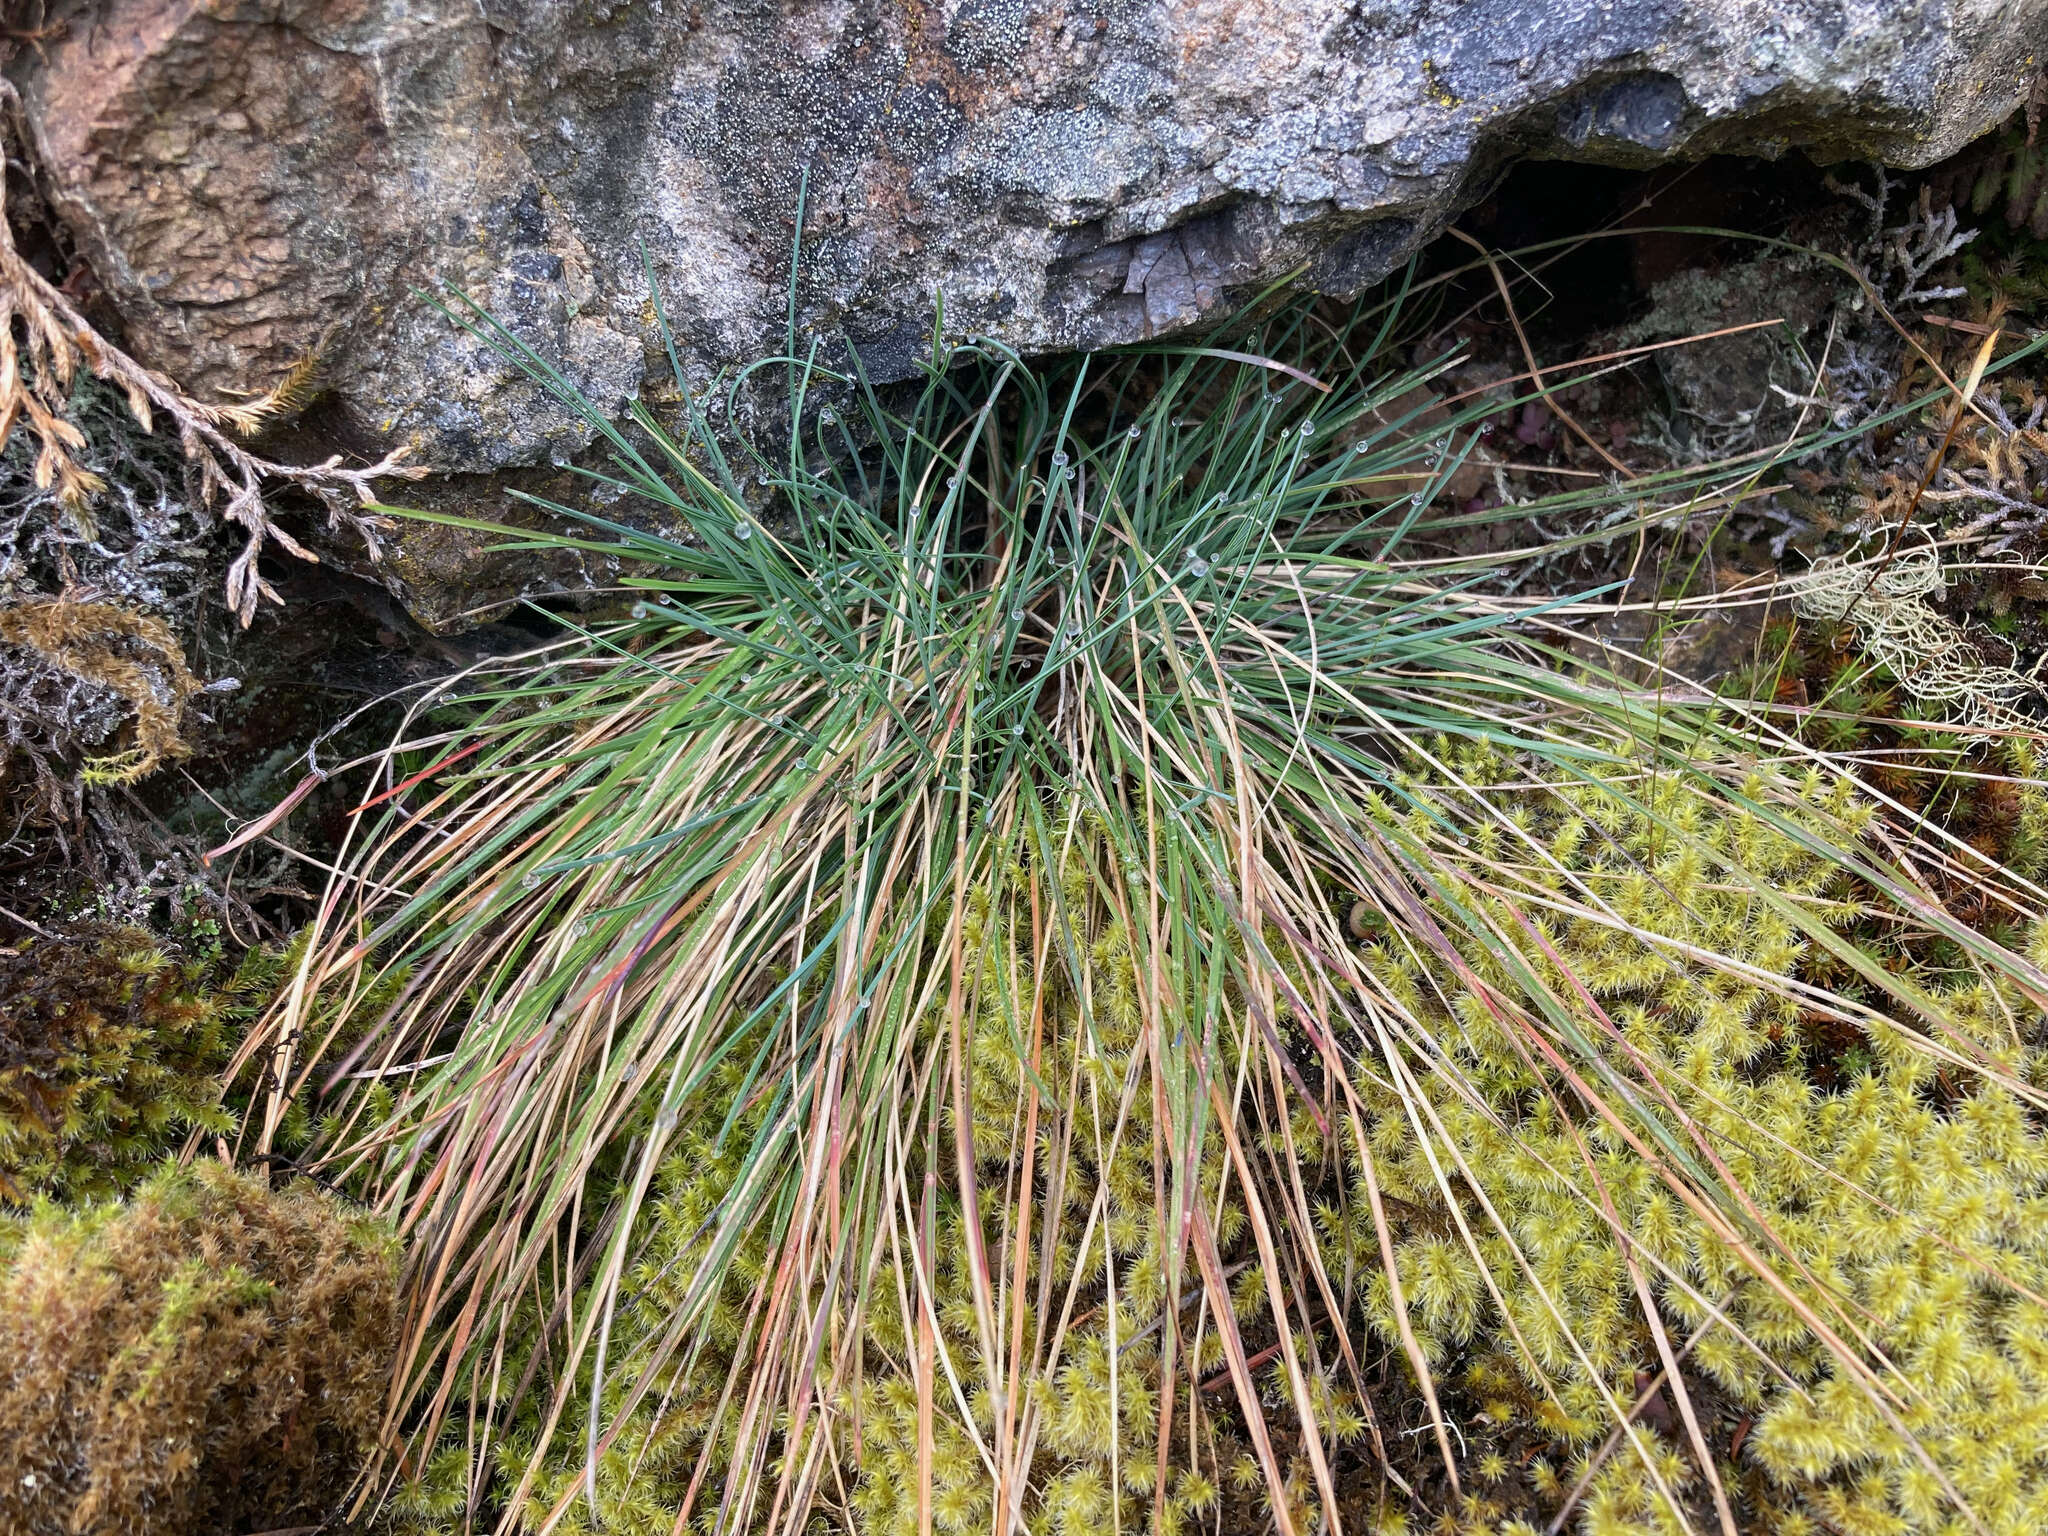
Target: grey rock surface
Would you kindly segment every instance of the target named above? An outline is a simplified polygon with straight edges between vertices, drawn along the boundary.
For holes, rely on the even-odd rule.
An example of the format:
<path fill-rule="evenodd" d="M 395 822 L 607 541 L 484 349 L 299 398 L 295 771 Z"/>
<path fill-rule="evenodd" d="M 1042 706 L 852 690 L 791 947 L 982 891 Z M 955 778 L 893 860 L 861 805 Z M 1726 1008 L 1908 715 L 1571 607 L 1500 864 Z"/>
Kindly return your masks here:
<path fill-rule="evenodd" d="M 902 376 L 929 342 L 935 294 L 949 334 L 990 334 L 1033 353 L 1126 342 L 1188 326 L 1285 273 L 1342 294 L 1379 277 L 1435 233 L 1516 157 L 1544 156 L 1630 165 L 1725 151 L 1929 164 L 2009 114 L 2048 47 L 2046 0 L 883 0 L 99 0 L 53 10 L 63 32 L 13 62 L 58 207 L 142 356 L 200 392 L 263 389 L 309 349 L 322 352 L 346 444 L 412 440 L 424 462 L 467 475 L 564 461 L 588 440 L 532 383 L 415 296 L 444 282 L 469 292 L 597 403 L 616 410 L 658 372 L 648 267 L 658 281 L 687 366 L 700 378 L 783 347 L 800 174 L 808 173 L 796 294 L 799 341 L 850 339 L 878 375 Z"/>

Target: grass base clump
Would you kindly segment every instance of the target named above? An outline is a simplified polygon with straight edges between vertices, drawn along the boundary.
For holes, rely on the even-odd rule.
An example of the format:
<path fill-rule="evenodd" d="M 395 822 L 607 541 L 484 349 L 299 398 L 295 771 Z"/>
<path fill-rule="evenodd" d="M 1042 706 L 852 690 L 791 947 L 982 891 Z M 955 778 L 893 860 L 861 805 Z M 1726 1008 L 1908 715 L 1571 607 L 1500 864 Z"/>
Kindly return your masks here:
<path fill-rule="evenodd" d="M 0 1528 L 25 1536 L 76 1536 L 80 1532 L 168 1536 L 225 1536 L 319 1523 L 333 1513 L 369 1449 L 384 1410 L 396 1325 L 396 1254 L 384 1230 L 306 1185 L 276 1193 L 259 1180 L 206 1164 L 160 1173 L 126 1202 L 67 1214 L 47 1205 L 3 1234 L 8 1250 L 0 1268 Z"/>
<path fill-rule="evenodd" d="M 948 1142 L 912 1150 L 907 1185 L 928 1191 L 911 1216 L 912 1237 L 871 1256 L 870 1305 L 834 1320 L 859 1369 L 777 1452 L 780 1464 L 815 1456 L 836 1469 L 829 1499 L 863 1536 L 915 1536 L 923 1485 L 933 1529 L 954 1536 L 987 1529 L 992 1510 L 1012 1496 L 1029 1531 L 1080 1534 L 1110 1528 L 1189 1530 L 1218 1507 L 1226 1467 L 1254 1486 L 1258 1473 L 1232 1415 L 1204 1408 L 1166 1362 L 1163 1313 L 1172 1295 L 1194 1302 L 1203 1282 L 1192 1255 L 1166 1247 L 1155 1203 L 1153 1158 L 1165 1129 L 1141 1083 L 1145 1010 L 1137 951 L 1121 919 L 1092 898 L 1105 852 L 1100 829 L 1075 820 L 1056 887 L 1073 928 L 1059 936 L 1032 921 L 1030 871 L 969 892 L 962 938 L 983 986 L 964 1021 L 972 1110 L 965 1120 L 980 1210 L 972 1228 Z M 707 1306 L 700 1343 L 684 1360 L 667 1360 L 663 1340 L 693 1306 L 719 1212 L 744 1185 L 744 1147 L 760 1127 L 739 1067 L 717 1073 L 653 1177 L 645 1249 L 635 1259 L 609 1333 L 607 1429 L 589 1469 L 582 1444 L 542 1424 L 559 1384 L 532 1347 L 542 1331 L 531 1318 L 501 1382 L 527 1384 L 498 1456 L 509 1484 L 539 1455 L 521 1523 L 577 1536 L 670 1532 L 688 1510 L 715 1524 L 718 1488 L 746 1465 L 749 1423 L 764 1411 L 747 1378 L 774 1272 L 769 1244 L 755 1236 L 722 1259 L 722 1286 Z M 1246 1321 L 1260 1308 L 1243 1203 L 1225 1193 L 1223 1147 L 1209 1142 L 1198 1179 L 1230 1277 L 1241 1278 Z M 395 1500 L 399 1531 L 445 1531 L 464 1506 L 461 1446 L 454 1444 Z M 1319 1377 L 1317 1392 L 1345 1443 L 1364 1436 L 1367 1420 L 1350 1388 Z M 976 1307 L 976 1253 L 995 1269 L 1009 1331 L 985 1339 Z M 1223 1367 L 1218 1330 L 1197 1325 L 1182 1346 L 1185 1367 L 1206 1376 Z M 589 1422 L 591 1374 L 577 1375 L 564 1421 Z M 933 1007 L 918 1031 L 926 1050 L 946 1038 L 945 1010 Z M 998 1465 L 992 1446 L 1019 1445 Z M 1181 1394 L 1162 1415 L 1162 1390 Z M 1161 1426 L 1177 1427 L 1162 1454 Z"/>

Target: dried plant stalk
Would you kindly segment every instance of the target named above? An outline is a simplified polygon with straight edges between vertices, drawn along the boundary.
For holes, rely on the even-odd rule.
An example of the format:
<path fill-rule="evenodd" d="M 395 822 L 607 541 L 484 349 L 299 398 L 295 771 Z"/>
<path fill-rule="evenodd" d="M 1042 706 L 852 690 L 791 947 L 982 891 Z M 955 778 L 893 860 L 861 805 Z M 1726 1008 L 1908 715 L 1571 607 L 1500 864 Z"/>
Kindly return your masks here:
<path fill-rule="evenodd" d="M 317 557 L 275 523 L 265 496 L 265 487 L 292 486 L 322 503 L 331 528 L 346 528 L 362 539 L 373 561 L 381 556 L 379 535 L 389 524 L 365 510 L 375 502 L 374 483 L 387 478 L 417 479 L 427 471 L 403 463 L 404 445 L 365 468 L 348 467 L 336 455 L 317 465 L 287 465 L 257 456 L 234 440 L 284 417 L 304 402 L 314 371 L 311 357 L 293 368 L 275 388 L 254 400 L 221 406 L 198 401 L 161 373 L 143 366 L 100 335 L 64 294 L 21 257 L 6 217 L 4 181 L 0 181 L 0 447 L 24 419 L 39 443 L 35 483 L 81 511 L 103 483 L 77 459 L 87 440 L 68 414 L 73 382 L 81 366 L 122 391 L 137 423 L 152 432 L 159 413 L 175 425 L 183 452 L 196 470 L 200 500 L 246 531 L 246 543 L 226 573 L 227 602 L 244 626 L 251 623 L 259 598 L 282 604 L 282 597 L 257 571 L 258 557 L 270 540 L 300 559 L 317 562 Z M 13 85 L 0 81 L 0 94 L 21 140 L 22 106 Z"/>

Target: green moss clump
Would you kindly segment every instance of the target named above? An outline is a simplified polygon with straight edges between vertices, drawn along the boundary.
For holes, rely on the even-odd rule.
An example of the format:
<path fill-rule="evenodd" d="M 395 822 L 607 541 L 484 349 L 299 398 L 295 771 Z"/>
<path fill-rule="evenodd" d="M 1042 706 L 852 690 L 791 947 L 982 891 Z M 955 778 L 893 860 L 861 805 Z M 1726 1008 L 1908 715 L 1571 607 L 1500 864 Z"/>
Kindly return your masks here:
<path fill-rule="evenodd" d="M 71 939 L 36 942 L 0 956 L 0 1204 L 23 1205 L 40 1194 L 68 1202 L 121 1194 L 195 1129 L 227 1130 L 232 1122 L 220 1105 L 217 1075 L 232 1046 L 231 1019 L 247 990 L 236 977 L 220 978 L 208 961 L 173 958 L 141 931 L 117 927 Z"/>
<path fill-rule="evenodd" d="M 1945 1532 L 1967 1529 L 1943 1480 L 1997 1536 L 2048 1531 L 2048 1310 L 2032 1299 L 2048 1281 L 2048 1141 L 2024 1097 L 1965 1061 L 2034 1085 L 2046 1076 L 2040 1008 L 1952 952 L 1946 967 L 1921 954 L 1912 970 L 1951 1022 L 1935 1032 L 1946 1066 L 1878 1011 L 1847 1018 L 1798 985 L 1822 970 L 1854 1001 L 1864 987 L 1792 913 L 1853 935 L 1879 914 L 1835 865 L 1759 819 L 1710 814 L 1684 785 L 1642 781 L 1634 811 L 1607 790 L 1567 787 L 1523 797 L 1475 839 L 1479 857 L 1523 871 L 1482 915 L 1502 928 L 1535 915 L 1553 961 L 1519 977 L 1475 943 L 1468 958 L 1503 997 L 1530 1008 L 1545 990 L 1640 1088 L 1638 1105 L 1605 1122 L 1536 1053 L 1523 1023 L 1437 984 L 1411 954 L 1384 944 L 1369 953 L 1456 1070 L 1413 1072 L 1445 1131 L 1425 1146 L 1413 1109 L 1374 1072 L 1361 1073 L 1383 1193 L 1403 1216 L 1399 1258 L 1426 1351 L 1462 1379 L 1482 1417 L 1481 1451 L 1548 1442 L 1568 1460 L 1604 1438 L 1658 1360 L 1627 1264 L 1635 1256 L 1674 1347 L 1697 1334 L 1685 1375 L 1746 1532 Z M 1578 1509 L 1587 1536 L 1675 1530 L 1644 1459 L 1624 1449 L 1602 1464 Z M 1751 1219 L 1714 1228 L 1654 1172 L 1644 1147 L 1719 1161 L 1721 1185 L 1748 1200 Z M 1705 1497 L 1683 1430 L 1645 1431 L 1658 1472 L 1689 1501 Z M 1371 1250 L 1371 1234 L 1355 1216 L 1329 1223 L 1329 1261 Z M 1863 813 L 1813 780 L 1812 809 L 1836 826 Z M 1688 946 L 1746 964 L 1751 978 L 1706 972 L 1685 959 Z M 1501 782 L 1506 765 L 1479 752 L 1457 762 L 1477 782 Z M 1867 1378 L 1822 1343 L 1816 1320 L 1852 1345 Z M 1611 920 L 1566 914 L 1565 893 L 1606 903 Z M 1393 1339 L 1384 1279 L 1375 1288 L 1370 1324 Z M 1553 1505 L 1577 1469 L 1548 1485 L 1523 1485 Z M 1739 1241 L 1765 1256 L 1770 1282 L 1736 1250 Z"/>
<path fill-rule="evenodd" d="M 396 1246 L 380 1228 L 307 1185 L 274 1192 L 261 1181 L 210 1163 L 152 1176 L 127 1201 L 69 1213 L 47 1203 L 0 1231 L 0 1529 L 23 1536 L 225 1536 L 321 1522 L 343 1497 L 381 1420 L 396 1344 Z"/>
<path fill-rule="evenodd" d="M 119 1196 L 184 1146 L 194 1132 L 230 1133 L 264 1082 L 267 1055 L 261 1054 L 230 1083 L 222 1077 L 251 1022 L 291 982 L 305 941 L 254 947 L 233 962 L 201 936 L 187 951 L 173 951 L 139 928 L 107 927 L 0 953 L 0 1213 L 44 1198 L 70 1205 Z M 334 1031 L 335 998 L 310 998 L 299 1032 L 339 1056 L 359 1035 Z M 311 1143 L 317 1126 L 301 1097 L 287 1104 L 272 1145 L 279 1154 L 297 1153 Z M 384 976 L 359 1004 L 355 1017 L 370 1018 L 405 983 L 403 972 Z"/>

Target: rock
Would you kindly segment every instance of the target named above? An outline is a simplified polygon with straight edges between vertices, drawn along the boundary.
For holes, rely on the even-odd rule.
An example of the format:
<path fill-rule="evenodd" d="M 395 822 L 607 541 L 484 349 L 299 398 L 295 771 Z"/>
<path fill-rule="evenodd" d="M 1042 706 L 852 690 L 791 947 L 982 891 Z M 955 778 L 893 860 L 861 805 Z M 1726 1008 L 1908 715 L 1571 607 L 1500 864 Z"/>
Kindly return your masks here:
<path fill-rule="evenodd" d="M 1290 271 L 1331 292 L 1353 292 L 1414 251 L 1519 156 L 1636 164 L 1723 151 L 1930 164 L 2011 112 L 2048 37 L 2048 5 L 2034 0 L 1464 0 L 876 0 L 113 0 L 52 7 L 63 29 L 13 60 L 53 199 L 141 355 L 199 391 L 258 390 L 317 348 L 347 445 L 411 440 L 425 462 L 466 475 L 566 460 L 589 440 L 531 381 L 416 295 L 457 284 L 605 411 L 619 411 L 660 365 L 647 270 L 653 270 L 686 365 L 700 382 L 785 344 L 796 212 L 804 222 L 795 298 L 798 349 L 850 340 L 877 377 L 903 377 L 928 344 L 937 294 L 949 335 L 990 334 L 1032 353 L 1119 343 L 1184 328 Z"/>
<path fill-rule="evenodd" d="M 1656 353 L 1653 361 L 1669 395 L 1671 433 L 1700 461 L 1784 441 L 1821 424 L 1812 409 L 1796 403 L 1816 391 L 1813 357 L 1824 354 L 1826 322 L 1834 307 L 1856 295 L 1848 275 L 1813 256 L 1776 251 L 1716 268 L 1685 268 L 1651 286 L 1649 311 L 1599 344 L 1603 350 L 1698 337 L 1708 338 Z M 1716 334 L 1772 317 L 1782 325 Z"/>

